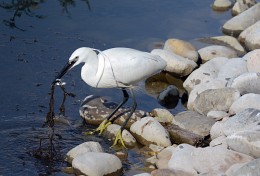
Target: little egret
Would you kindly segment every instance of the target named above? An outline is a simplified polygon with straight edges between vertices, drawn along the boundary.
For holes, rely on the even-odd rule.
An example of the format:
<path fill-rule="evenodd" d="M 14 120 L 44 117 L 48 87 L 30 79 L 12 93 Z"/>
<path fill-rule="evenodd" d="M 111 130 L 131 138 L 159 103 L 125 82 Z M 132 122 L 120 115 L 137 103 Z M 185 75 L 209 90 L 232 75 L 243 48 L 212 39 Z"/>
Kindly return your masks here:
<path fill-rule="evenodd" d="M 132 96 L 133 102 L 132 108 L 125 121 L 118 132 L 115 140 L 113 145 L 116 145 L 119 140 L 124 147 L 125 147 L 122 137 L 122 132 L 127 123 L 135 110 L 137 106 L 133 90 L 134 86 L 140 81 L 149 77 L 163 70 L 166 66 L 166 62 L 161 58 L 159 56 L 129 48 L 113 48 L 102 51 L 96 49 L 85 47 L 81 47 L 74 51 L 70 57 L 68 62 L 55 79 L 53 83 L 54 84 L 65 75 L 67 71 L 71 69 L 80 63 L 84 63 L 84 64 L 81 70 L 81 78 L 89 85 L 96 88 L 120 88 L 123 93 L 123 100 L 113 111 L 100 125 L 96 130 L 102 133 L 105 128 L 116 120 L 116 118 L 112 118 L 119 108 L 126 103 L 129 97 L 127 90 L 129 90 Z"/>

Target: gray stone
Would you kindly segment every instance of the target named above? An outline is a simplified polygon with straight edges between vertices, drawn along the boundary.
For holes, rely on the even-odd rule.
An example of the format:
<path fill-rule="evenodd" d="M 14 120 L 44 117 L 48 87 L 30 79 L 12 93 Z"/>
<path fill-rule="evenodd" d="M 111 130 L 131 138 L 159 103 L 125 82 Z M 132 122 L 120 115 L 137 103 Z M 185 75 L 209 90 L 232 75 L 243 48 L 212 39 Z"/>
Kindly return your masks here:
<path fill-rule="evenodd" d="M 209 61 L 204 64 L 199 68 L 191 73 L 188 77 L 183 84 L 184 88 L 189 92 L 197 85 L 204 83 L 216 78 L 221 67 L 226 63 L 228 59 L 223 57 L 218 57 Z"/>
<path fill-rule="evenodd" d="M 103 152 L 103 150 L 101 146 L 98 142 L 88 141 L 90 142 L 85 142 L 77 146 L 72 149 L 66 154 L 66 158 L 67 162 L 71 164 L 74 158 L 76 158 L 76 157 L 81 155 L 87 152 Z"/>
<path fill-rule="evenodd" d="M 224 88 L 226 85 L 227 81 L 224 80 L 212 79 L 205 82 L 204 82 L 195 86 L 190 93 L 188 99 L 187 108 L 190 110 L 194 110 L 194 102 L 198 95 L 204 91 L 206 90 L 213 89 L 217 89 Z"/>
<path fill-rule="evenodd" d="M 237 36 L 244 30 L 248 27 L 252 25 L 256 22 L 260 20 L 260 3 L 257 3 L 257 4 L 253 6 L 247 10 L 236 16 L 227 21 L 223 26 L 222 30 L 224 34 Z"/>
<path fill-rule="evenodd" d="M 80 108 L 79 113 L 80 111 L 80 115 L 86 122 L 87 123 L 93 125 L 99 125 L 108 115 L 112 113 L 112 111 L 119 105 L 113 102 L 110 102 L 101 97 L 93 96 L 92 95 L 85 98 Z M 129 108 L 121 107 L 114 116 L 120 116 L 114 123 L 121 125 L 122 125 L 127 117 L 127 115 L 129 112 Z M 136 110 L 131 117 L 126 126 L 126 128 L 130 128 L 131 124 L 132 124 L 137 120 L 144 116 L 146 112 L 140 110 Z"/>
<path fill-rule="evenodd" d="M 246 154 L 255 158 L 260 158 L 260 129 L 259 131 L 247 130 L 249 131 L 244 131 L 238 132 L 228 136 L 226 139 L 227 144 L 229 148 L 235 151 Z"/>
<path fill-rule="evenodd" d="M 171 145 L 169 134 L 165 129 L 157 120 L 152 117 L 145 117 L 137 121 L 131 126 L 130 130 L 135 138 L 137 139 L 137 141 L 144 145 L 148 145 L 152 143 L 161 146 L 166 147 Z"/>
<path fill-rule="evenodd" d="M 108 174 L 115 175 L 121 175 L 122 165 L 121 161 L 120 160 L 117 156 L 110 154 L 106 153 L 92 152 L 87 152 L 75 158 L 72 163 L 72 166 L 74 170 L 76 175 L 80 175 L 81 174 L 91 176 L 97 176 L 110 175 Z"/>
<path fill-rule="evenodd" d="M 194 111 L 185 111 L 180 113 L 179 113 L 173 118 L 173 122 L 172 123 L 179 126 L 181 128 L 196 134 L 201 136 L 205 136 L 209 135 L 211 127 L 215 122 L 215 120 L 211 118 L 209 118 Z"/>
<path fill-rule="evenodd" d="M 151 176 L 195 176 L 192 174 L 181 171 L 177 170 L 163 169 L 159 169 L 155 170 L 151 172 Z"/>
<path fill-rule="evenodd" d="M 245 41 L 245 45 L 248 50 L 251 50 L 260 49 L 260 30 L 253 32 L 248 34 L 246 37 Z"/>
<path fill-rule="evenodd" d="M 190 43 L 189 42 L 177 39 L 169 39 L 165 42 L 163 50 L 167 50 L 170 51 L 185 58 L 187 58 L 196 62 L 198 61 L 198 53 L 194 46 Z"/>
<path fill-rule="evenodd" d="M 222 57 L 231 58 L 238 57 L 238 56 L 235 50 L 231 48 L 226 46 L 216 45 L 212 45 L 199 49 L 198 51 L 201 57 L 202 61 L 202 63 L 204 63 L 217 57 Z"/>
<path fill-rule="evenodd" d="M 221 111 L 210 111 L 207 113 L 207 117 L 213 118 L 213 119 L 217 121 L 223 119 L 225 117 L 229 117 L 229 114 L 227 112 Z"/>
<path fill-rule="evenodd" d="M 225 148 L 228 148 L 226 140 L 226 136 L 220 136 L 214 139 L 210 142 L 210 146 L 213 147 L 221 145 Z"/>
<path fill-rule="evenodd" d="M 155 166 L 159 169 L 167 169 L 168 167 L 168 163 L 172 155 L 172 151 L 176 148 L 174 146 L 170 146 L 166 148 L 159 152 L 156 156 L 158 159 L 155 164 L 157 165 Z"/>
<path fill-rule="evenodd" d="M 239 76 L 233 80 L 230 86 L 231 87 L 237 89 L 241 94 L 242 95 L 249 93 L 251 93 L 260 94 L 260 73 L 257 73 L 251 72 L 249 73 L 245 73 Z"/>
<path fill-rule="evenodd" d="M 179 99 L 179 93 L 178 88 L 172 85 L 169 85 L 168 87 L 161 92 L 157 98 L 159 103 L 163 106 L 167 108 L 172 109 L 176 107 L 178 103 Z"/>
<path fill-rule="evenodd" d="M 223 111 L 227 112 L 234 101 L 235 101 L 240 97 L 240 93 L 235 89 L 231 88 L 224 88 L 220 89 L 213 89 L 204 91 L 200 94 L 197 97 L 194 102 L 194 110 L 200 113 L 205 115 L 210 111 L 216 110 L 219 111 Z"/>
<path fill-rule="evenodd" d="M 247 62 L 247 66 L 248 72 L 260 72 L 260 49 L 257 49 L 248 53 L 243 57 Z M 260 24 L 259 27 L 260 29 Z"/>
<path fill-rule="evenodd" d="M 175 74 L 182 77 L 182 76 L 186 76 L 190 74 L 197 65 L 194 61 L 188 59 L 178 55 L 166 50 L 159 49 L 155 49 L 150 52 L 155 55 L 159 55 L 162 58 L 167 62 L 167 66 L 166 66 L 165 70 Z"/>
<path fill-rule="evenodd" d="M 142 173 L 140 174 L 136 174 L 132 176 L 151 176 L 151 174 L 147 173 Z"/>
<path fill-rule="evenodd" d="M 227 119 L 223 124 L 223 131 L 224 135 L 228 136 L 233 134 L 237 132 L 248 130 L 256 130 L 260 129 L 260 110 L 249 108 L 251 109 L 246 109 L 243 111 Z"/>
<path fill-rule="evenodd" d="M 260 23 L 260 21 L 257 22 L 247 28 L 242 32 L 241 33 L 238 38 L 239 41 L 243 44 L 245 44 L 246 39 L 248 35 L 256 33 L 259 31 Z"/>
<path fill-rule="evenodd" d="M 232 104 L 229 110 L 229 113 L 232 114 L 236 114 L 248 108 L 250 108 L 259 109 L 260 111 L 260 95 L 258 94 L 248 93 L 250 94 L 245 94 L 242 96 Z"/>
<path fill-rule="evenodd" d="M 260 158 L 258 159 L 256 159 L 249 162 L 243 165 L 242 165 L 234 171 L 233 172 L 228 174 L 228 176 L 258 176 L 260 172 Z"/>

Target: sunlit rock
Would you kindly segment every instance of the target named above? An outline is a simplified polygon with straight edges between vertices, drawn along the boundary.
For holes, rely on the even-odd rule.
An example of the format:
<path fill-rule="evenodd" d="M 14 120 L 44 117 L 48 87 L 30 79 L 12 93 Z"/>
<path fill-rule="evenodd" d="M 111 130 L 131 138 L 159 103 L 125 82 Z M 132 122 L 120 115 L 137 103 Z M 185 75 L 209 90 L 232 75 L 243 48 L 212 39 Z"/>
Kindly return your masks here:
<path fill-rule="evenodd" d="M 230 0 L 215 0 L 212 6 L 213 10 L 218 11 L 224 11 L 229 9 L 230 7 L 231 9 L 232 3 Z"/>
<path fill-rule="evenodd" d="M 187 58 L 196 62 L 198 61 L 198 53 L 194 46 L 190 43 L 189 42 L 178 39 L 168 39 L 165 43 L 163 49 L 169 51 L 170 51 L 185 58 Z"/>
<path fill-rule="evenodd" d="M 256 33 L 259 31 L 260 25 L 260 21 L 257 22 L 247 28 L 242 32 L 241 33 L 238 38 L 238 39 L 241 43 L 245 44 L 245 43 L 247 36 L 251 35 L 255 35 L 253 34 Z"/>
<path fill-rule="evenodd" d="M 247 62 L 247 66 L 248 72 L 260 72 L 260 49 L 255 49 L 257 50 L 254 50 L 248 53 L 243 57 Z M 259 27 L 260 29 L 260 24 Z"/>
<path fill-rule="evenodd" d="M 255 0 L 236 0 L 236 1 L 233 7 L 231 13 L 232 11 L 232 15 L 234 15 L 234 16 L 239 14 L 243 12 L 257 3 L 256 2 Z"/>
<path fill-rule="evenodd" d="M 117 176 L 121 175 L 122 165 L 120 159 L 116 156 L 112 154 L 96 152 L 88 152 L 78 156 L 74 159 L 72 163 L 72 168 L 73 166 L 76 175 L 80 175 L 97 176 L 101 176 L 110 174 L 111 175 Z"/>
<path fill-rule="evenodd" d="M 167 124 L 172 122 L 173 118 L 174 117 L 172 113 L 166 109 L 158 108 L 153 109 L 150 113 L 150 115 L 156 119 L 161 123 L 163 123 Z"/>
<path fill-rule="evenodd" d="M 224 117 L 228 117 L 229 115 L 227 112 L 223 111 L 210 111 L 207 113 L 207 117 L 213 118 L 213 119 L 217 121 L 223 119 Z"/>

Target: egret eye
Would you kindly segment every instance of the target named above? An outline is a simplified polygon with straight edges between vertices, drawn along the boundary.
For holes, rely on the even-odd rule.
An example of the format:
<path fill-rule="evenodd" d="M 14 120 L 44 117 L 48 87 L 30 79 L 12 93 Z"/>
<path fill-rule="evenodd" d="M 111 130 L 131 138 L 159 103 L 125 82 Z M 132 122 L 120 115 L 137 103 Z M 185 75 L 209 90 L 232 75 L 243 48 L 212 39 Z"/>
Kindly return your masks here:
<path fill-rule="evenodd" d="M 79 58 L 79 56 L 76 56 L 74 59 L 70 60 L 70 64 L 73 64 L 77 62 Z"/>

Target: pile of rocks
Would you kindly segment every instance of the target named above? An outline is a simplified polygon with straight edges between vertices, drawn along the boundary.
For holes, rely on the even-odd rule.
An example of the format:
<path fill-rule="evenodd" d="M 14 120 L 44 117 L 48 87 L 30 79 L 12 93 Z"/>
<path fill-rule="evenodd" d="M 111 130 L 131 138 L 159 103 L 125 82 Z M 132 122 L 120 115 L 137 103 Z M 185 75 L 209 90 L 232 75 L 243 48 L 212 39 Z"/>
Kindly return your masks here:
<path fill-rule="evenodd" d="M 177 39 L 168 39 L 162 49 L 154 49 L 151 53 L 158 55 L 167 61 L 166 72 L 179 78 L 186 79 L 180 92 L 187 91 L 188 97 L 187 110 L 174 115 L 167 110 L 158 108 L 149 113 L 139 110 L 134 113 L 132 118 L 123 132 L 123 139 L 128 148 L 134 147 L 138 143 L 148 146 L 147 152 L 156 154 L 146 160 L 154 170 L 150 173 L 144 173 L 138 175 L 151 175 L 155 176 L 166 175 L 185 175 L 189 176 L 224 175 L 230 176 L 245 175 L 259 175 L 260 171 L 260 66 L 260 3 L 247 0 L 243 1 L 237 0 L 232 11 L 235 16 L 224 24 L 223 32 L 232 36 L 222 36 L 210 37 L 210 41 L 218 43 L 218 45 L 211 45 L 197 50 L 188 42 Z M 121 175 L 122 163 L 116 155 L 104 153 L 102 147 L 97 142 L 86 142 L 71 150 L 67 155 L 67 161 L 72 164 L 75 173 L 89 175 Z M 80 114 L 88 124 L 99 125 L 117 104 L 109 102 L 100 97 L 89 96 L 85 99 L 80 110 Z M 114 124 L 109 126 L 104 134 L 109 138 L 115 138 L 115 133 L 123 122 L 129 109 L 124 106 L 116 115 L 121 116 Z M 216 11 L 219 4 L 224 5 L 223 1 L 216 0 L 213 6 Z M 232 8 L 232 3 L 226 3 L 227 8 Z M 173 91 L 175 95 L 179 95 L 179 91 Z M 162 100 L 166 97 L 161 94 Z"/>

